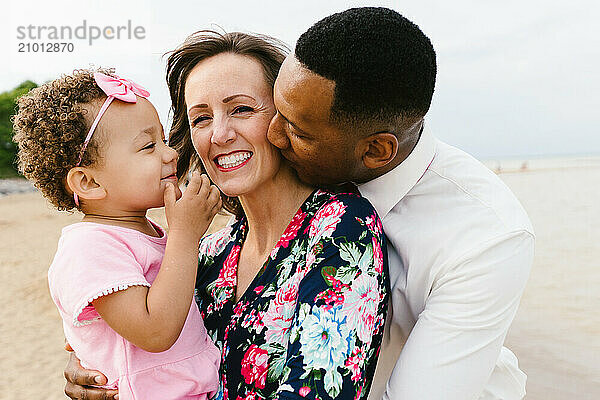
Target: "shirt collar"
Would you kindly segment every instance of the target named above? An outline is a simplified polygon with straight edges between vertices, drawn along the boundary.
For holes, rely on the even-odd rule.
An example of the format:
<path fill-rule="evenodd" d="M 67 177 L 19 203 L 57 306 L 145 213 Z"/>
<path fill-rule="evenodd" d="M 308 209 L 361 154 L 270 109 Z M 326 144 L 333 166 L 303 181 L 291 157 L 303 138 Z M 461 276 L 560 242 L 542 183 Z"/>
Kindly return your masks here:
<path fill-rule="evenodd" d="M 357 185 L 361 195 L 369 200 L 377 211 L 382 220 L 390 211 L 416 184 L 422 177 L 435 157 L 436 149 L 436 141 L 425 124 L 421 135 L 414 149 L 402 163 L 383 175 L 365 183 Z"/>

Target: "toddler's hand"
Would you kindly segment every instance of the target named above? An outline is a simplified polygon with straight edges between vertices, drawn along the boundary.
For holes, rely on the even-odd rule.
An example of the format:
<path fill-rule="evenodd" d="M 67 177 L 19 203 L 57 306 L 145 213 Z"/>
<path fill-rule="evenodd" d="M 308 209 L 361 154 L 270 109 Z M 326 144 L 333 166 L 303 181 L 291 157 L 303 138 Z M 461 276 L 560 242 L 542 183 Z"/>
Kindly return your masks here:
<path fill-rule="evenodd" d="M 181 198 L 177 201 L 174 185 L 168 183 L 164 193 L 165 211 L 170 233 L 177 231 L 185 234 L 192 238 L 199 240 L 206 231 L 215 214 L 221 209 L 221 200 L 220 193 L 217 187 L 211 184 L 207 176 L 196 171 L 192 175 L 191 179 Z"/>

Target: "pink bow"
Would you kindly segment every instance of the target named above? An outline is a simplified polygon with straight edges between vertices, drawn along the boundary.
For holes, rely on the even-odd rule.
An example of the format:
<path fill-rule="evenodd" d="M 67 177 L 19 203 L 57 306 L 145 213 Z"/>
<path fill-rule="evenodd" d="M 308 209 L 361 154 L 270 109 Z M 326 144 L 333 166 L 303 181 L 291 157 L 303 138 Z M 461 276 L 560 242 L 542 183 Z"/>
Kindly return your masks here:
<path fill-rule="evenodd" d="M 111 96 L 122 101 L 133 103 L 137 101 L 136 95 L 146 98 L 151 94 L 146 89 L 127 79 L 121 78 L 117 76 L 111 76 L 97 72 L 94 74 L 94 78 L 99 87 L 102 89 L 107 96 Z"/>

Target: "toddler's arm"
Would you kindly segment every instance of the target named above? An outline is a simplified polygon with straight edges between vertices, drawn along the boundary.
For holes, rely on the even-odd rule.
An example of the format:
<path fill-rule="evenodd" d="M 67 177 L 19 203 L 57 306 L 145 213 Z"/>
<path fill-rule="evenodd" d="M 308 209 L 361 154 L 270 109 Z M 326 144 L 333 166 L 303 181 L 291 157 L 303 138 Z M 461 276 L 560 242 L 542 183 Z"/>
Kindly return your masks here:
<path fill-rule="evenodd" d="M 178 338 L 186 319 L 193 297 L 198 258 L 198 243 L 221 206 L 219 190 L 211 185 L 207 177 L 195 172 L 183 196 L 176 202 L 174 185 L 168 185 L 165 191 L 165 205 L 169 234 L 165 253 L 160 270 L 151 287 L 136 286 L 101 297 L 93 301 L 94 306 L 100 315 L 116 332 L 135 345 L 149 352 L 161 352 L 170 348 Z"/>

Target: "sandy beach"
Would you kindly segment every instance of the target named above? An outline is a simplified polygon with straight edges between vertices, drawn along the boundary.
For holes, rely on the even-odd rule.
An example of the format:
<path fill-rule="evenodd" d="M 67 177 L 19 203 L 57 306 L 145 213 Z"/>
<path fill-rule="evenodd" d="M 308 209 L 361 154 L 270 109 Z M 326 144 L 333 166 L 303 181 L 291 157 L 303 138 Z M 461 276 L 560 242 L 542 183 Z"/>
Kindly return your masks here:
<path fill-rule="evenodd" d="M 510 162 L 506 163 L 490 162 L 486 164 L 495 170 L 500 165 L 499 175 L 514 192 L 527 210 L 535 228 L 537 238 L 535 262 L 520 308 L 507 339 L 507 346 L 514 351 L 528 376 L 527 399 L 538 400 L 576 399 L 583 400 L 600 399 L 600 312 L 600 244 L 600 160 L 589 160 Z M 61 228 L 80 219 L 78 214 L 60 213 L 51 208 L 36 191 L 0 196 L 0 271 L 3 277 L 0 287 L 0 323 L 0 399 L 63 399 L 64 379 L 61 375 L 68 356 L 63 349 L 63 337 L 61 321 L 48 292 L 46 273 L 54 253 Z M 161 224 L 165 222 L 162 210 L 153 210 L 150 215 Z M 213 222 L 212 230 L 222 225 L 227 218 L 223 216 Z"/>

